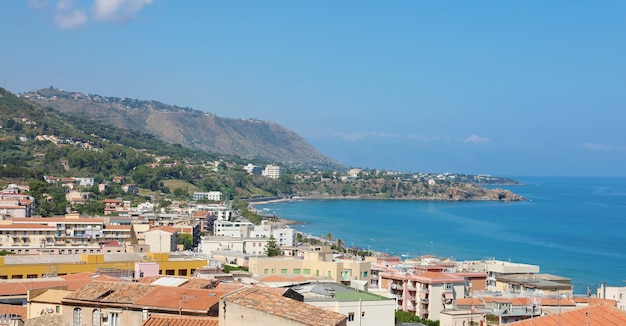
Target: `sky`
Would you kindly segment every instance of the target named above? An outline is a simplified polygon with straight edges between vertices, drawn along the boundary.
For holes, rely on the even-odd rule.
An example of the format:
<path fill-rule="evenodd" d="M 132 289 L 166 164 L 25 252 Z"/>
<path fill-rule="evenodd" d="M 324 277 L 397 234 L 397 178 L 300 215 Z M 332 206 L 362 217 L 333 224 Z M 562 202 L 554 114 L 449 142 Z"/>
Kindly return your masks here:
<path fill-rule="evenodd" d="M 275 122 L 301 135 L 320 152 L 348 166 L 412 172 L 488 174 L 499 176 L 626 176 L 626 1 L 606 1 L 355 1 L 265 1 L 65 0 L 4 1 L 0 4 L 2 39 L 0 55 L 0 86 L 17 93 L 53 86 L 70 91 L 165 102 L 232 118 L 255 118 Z"/>

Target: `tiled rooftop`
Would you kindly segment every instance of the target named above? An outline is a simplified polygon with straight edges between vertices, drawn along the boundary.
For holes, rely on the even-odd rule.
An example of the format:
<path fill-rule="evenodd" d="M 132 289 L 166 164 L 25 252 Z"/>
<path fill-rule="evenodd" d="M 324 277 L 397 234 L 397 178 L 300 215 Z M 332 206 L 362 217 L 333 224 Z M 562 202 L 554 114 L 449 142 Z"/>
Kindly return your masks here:
<path fill-rule="evenodd" d="M 141 326 L 219 326 L 219 319 L 216 317 L 206 317 L 184 316 L 177 316 L 157 314 L 152 314 Z"/>
<path fill-rule="evenodd" d="M 219 299 L 224 293 L 211 290 L 201 289 L 180 288 L 176 287 L 159 286 L 147 292 L 144 296 L 132 302 L 132 304 L 150 307 L 155 307 L 175 309 L 181 309 L 184 311 L 209 311 L 210 308 L 218 304 Z"/>
<path fill-rule="evenodd" d="M 560 326 L 558 325 L 567 326 L 581 325 L 600 326 L 621 326 L 626 325 L 626 312 L 618 309 L 618 308 L 604 304 L 593 306 L 587 308 L 583 308 L 557 314 L 549 315 L 507 324 L 513 326 Z"/>
<path fill-rule="evenodd" d="M 129 282 L 103 282 L 95 281 L 77 290 L 73 293 L 64 299 L 113 303 L 124 304 L 130 304 L 142 297 L 149 291 L 155 288 L 156 286 L 145 284 Z"/>
<path fill-rule="evenodd" d="M 347 317 L 341 314 L 335 312 L 329 311 L 301 302 L 280 296 L 266 291 L 263 288 L 252 286 L 231 293 L 222 297 L 224 301 L 236 304 L 252 309 L 265 312 L 272 315 L 299 322 L 303 324 L 314 326 L 323 326 L 327 325 L 331 326 L 338 325 L 345 321 Z"/>
<path fill-rule="evenodd" d="M 26 306 L 22 306 L 7 304 L 0 304 L 0 314 L 4 315 L 7 314 L 13 314 L 21 316 L 22 320 L 26 320 L 28 318 L 27 313 L 27 308 Z"/>

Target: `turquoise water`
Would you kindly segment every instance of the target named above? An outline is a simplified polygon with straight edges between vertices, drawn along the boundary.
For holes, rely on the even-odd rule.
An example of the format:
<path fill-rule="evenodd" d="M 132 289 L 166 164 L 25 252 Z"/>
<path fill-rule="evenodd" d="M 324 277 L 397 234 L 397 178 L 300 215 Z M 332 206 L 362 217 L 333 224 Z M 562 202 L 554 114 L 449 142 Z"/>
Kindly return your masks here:
<path fill-rule="evenodd" d="M 258 205 L 283 218 L 303 221 L 294 228 L 316 236 L 332 233 L 335 238 L 341 238 L 346 245 L 372 249 L 391 254 L 415 256 L 430 254 L 462 260 L 470 260 L 494 257 L 501 260 L 540 265 L 542 273 L 549 273 L 571 278 L 576 293 L 586 293 L 588 287 L 593 290 L 603 279 L 611 286 L 624 286 L 626 278 L 626 178 L 522 177 L 518 177 L 525 185 L 504 187 L 530 199 L 530 201 L 506 203 L 494 202 L 444 202 L 349 200 L 308 200 Z"/>

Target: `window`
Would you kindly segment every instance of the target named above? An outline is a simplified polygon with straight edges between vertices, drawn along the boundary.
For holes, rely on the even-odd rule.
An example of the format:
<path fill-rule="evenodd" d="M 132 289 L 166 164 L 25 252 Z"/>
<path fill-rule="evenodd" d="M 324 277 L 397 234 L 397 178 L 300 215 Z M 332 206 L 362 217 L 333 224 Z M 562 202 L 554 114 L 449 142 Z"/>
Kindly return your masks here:
<path fill-rule="evenodd" d="M 309 275 L 311 274 L 311 270 L 309 269 L 303 269 L 303 274 Z"/>
<path fill-rule="evenodd" d="M 75 326 L 81 326 L 81 320 L 82 312 L 80 308 L 74 308 L 73 311 L 72 325 Z"/>
<path fill-rule="evenodd" d="M 285 269 L 281 269 L 281 274 L 287 274 L 287 271 L 289 270 Z"/>
<path fill-rule="evenodd" d="M 363 272 L 363 277 L 368 277 L 368 272 L 366 271 Z"/>
<path fill-rule="evenodd" d="M 110 316 L 110 321 L 109 325 L 112 326 L 120 326 L 119 319 L 120 321 L 119 314 L 117 313 L 111 313 Z"/>
<path fill-rule="evenodd" d="M 55 313 L 59 314 L 60 312 L 60 306 L 56 305 L 58 306 L 55 306 Z"/>
<path fill-rule="evenodd" d="M 293 274 L 301 274 L 301 269 L 297 268 L 299 269 L 293 269 Z"/>
<path fill-rule="evenodd" d="M 354 312 L 349 312 L 348 315 L 348 319 L 346 320 L 350 321 L 354 321 L 354 314 L 355 316 Z"/>
<path fill-rule="evenodd" d="M 264 270 L 264 274 L 268 274 L 268 272 L 269 272 L 267 268 L 265 269 Z"/>
<path fill-rule="evenodd" d="M 98 309 L 94 309 L 92 312 L 92 326 L 99 326 L 100 324 L 100 312 Z"/>

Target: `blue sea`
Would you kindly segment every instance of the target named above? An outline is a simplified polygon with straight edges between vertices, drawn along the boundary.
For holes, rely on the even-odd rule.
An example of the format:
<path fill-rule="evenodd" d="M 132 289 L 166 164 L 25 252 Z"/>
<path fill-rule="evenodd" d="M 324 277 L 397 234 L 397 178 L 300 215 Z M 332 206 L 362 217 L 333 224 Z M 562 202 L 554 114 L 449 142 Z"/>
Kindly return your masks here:
<path fill-rule="evenodd" d="M 329 233 L 343 240 L 346 245 L 375 250 L 393 255 L 415 256 L 431 254 L 443 257 L 454 257 L 457 261 L 489 258 L 539 265 L 542 272 L 571 278 L 575 293 L 586 293 L 589 287 L 594 294 L 597 285 L 604 281 L 610 286 L 626 286 L 626 215 L 626 178 L 556 177 L 513 177 L 524 184 L 515 186 L 499 186 L 526 197 L 530 201 L 518 202 L 445 202 L 377 200 L 307 200 L 256 205 L 280 217 L 303 222 L 292 226 L 302 232 L 322 237 Z"/>

